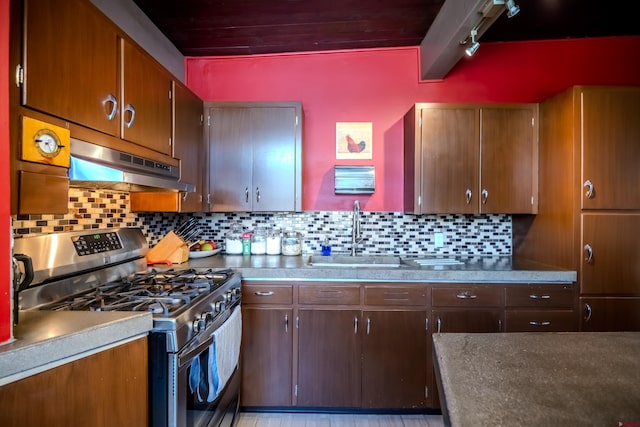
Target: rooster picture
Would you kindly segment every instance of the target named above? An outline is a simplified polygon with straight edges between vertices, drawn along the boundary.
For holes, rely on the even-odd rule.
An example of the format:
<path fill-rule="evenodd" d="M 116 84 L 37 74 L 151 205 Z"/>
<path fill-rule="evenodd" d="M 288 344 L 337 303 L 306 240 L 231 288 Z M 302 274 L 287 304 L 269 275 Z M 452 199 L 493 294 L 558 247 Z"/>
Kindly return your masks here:
<path fill-rule="evenodd" d="M 362 152 L 365 148 L 366 146 L 366 141 L 362 140 L 358 143 L 355 142 L 352 137 L 348 134 L 345 136 L 347 143 L 347 148 L 350 153 L 358 153 Z"/>

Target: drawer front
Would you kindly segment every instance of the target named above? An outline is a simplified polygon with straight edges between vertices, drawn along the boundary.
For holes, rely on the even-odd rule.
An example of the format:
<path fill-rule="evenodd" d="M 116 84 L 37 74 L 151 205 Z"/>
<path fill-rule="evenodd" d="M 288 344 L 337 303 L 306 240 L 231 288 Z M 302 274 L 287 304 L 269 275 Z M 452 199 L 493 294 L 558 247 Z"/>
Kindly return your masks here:
<path fill-rule="evenodd" d="M 577 323 L 575 313 L 571 310 L 508 310 L 506 313 L 506 319 L 505 332 L 548 332 L 577 331 Z"/>
<path fill-rule="evenodd" d="M 529 307 L 552 308 L 573 308 L 573 290 L 571 286 L 556 285 L 558 286 L 518 286 L 508 287 L 505 292 L 505 303 L 507 307 Z"/>
<path fill-rule="evenodd" d="M 485 286 L 472 286 L 450 287 L 444 287 L 434 286 L 432 290 L 432 305 L 443 307 L 462 307 L 466 306 L 470 307 L 501 306 L 501 294 L 502 286 L 497 285 Z"/>
<path fill-rule="evenodd" d="M 328 304 L 345 305 L 356 305 L 360 303 L 360 285 L 299 285 L 299 304 L 320 305 Z"/>
<path fill-rule="evenodd" d="M 422 286 L 415 287 L 397 286 L 365 286 L 365 305 L 371 305 L 394 306 L 425 306 L 427 303 L 427 296 L 426 287 Z"/>
<path fill-rule="evenodd" d="M 242 304 L 288 304 L 293 304 L 293 290 L 292 285 L 252 285 L 242 283 Z"/>

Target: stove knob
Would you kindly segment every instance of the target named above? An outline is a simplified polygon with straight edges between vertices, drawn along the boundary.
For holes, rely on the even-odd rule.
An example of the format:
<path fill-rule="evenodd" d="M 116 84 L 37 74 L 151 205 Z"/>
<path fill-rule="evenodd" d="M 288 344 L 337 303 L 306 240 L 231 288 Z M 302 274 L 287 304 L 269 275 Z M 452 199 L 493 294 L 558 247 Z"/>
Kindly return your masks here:
<path fill-rule="evenodd" d="M 192 324 L 192 326 L 193 332 L 197 333 L 202 332 L 205 328 L 206 330 L 206 320 L 200 315 L 198 315 L 194 320 Z"/>
<path fill-rule="evenodd" d="M 200 317 L 204 318 L 205 328 L 211 325 L 213 322 L 214 317 L 212 312 L 206 312 Z"/>
<path fill-rule="evenodd" d="M 239 288 L 236 288 L 232 289 L 232 290 L 234 297 L 239 297 L 241 294 L 241 289 Z"/>
<path fill-rule="evenodd" d="M 224 311 L 225 307 L 225 302 L 223 301 L 216 301 L 215 304 L 215 311 L 218 313 Z"/>
<path fill-rule="evenodd" d="M 232 302 L 233 298 L 233 293 L 230 291 L 228 291 L 224 293 L 224 298 L 225 302 Z"/>

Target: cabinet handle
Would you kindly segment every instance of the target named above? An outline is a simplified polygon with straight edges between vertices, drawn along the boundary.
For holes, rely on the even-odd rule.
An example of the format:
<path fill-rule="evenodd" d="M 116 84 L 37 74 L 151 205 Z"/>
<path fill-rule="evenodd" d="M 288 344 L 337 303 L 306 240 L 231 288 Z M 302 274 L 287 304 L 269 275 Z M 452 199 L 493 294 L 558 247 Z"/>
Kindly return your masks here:
<path fill-rule="evenodd" d="M 358 318 L 356 317 L 354 317 L 354 334 L 357 334 L 358 332 Z"/>
<path fill-rule="evenodd" d="M 528 298 L 536 300 L 541 299 L 549 299 L 552 297 L 549 295 L 539 295 L 533 294 L 528 296 L 530 297 Z"/>
<path fill-rule="evenodd" d="M 117 100 L 113 94 L 108 94 L 107 98 L 103 101 L 103 105 L 106 107 L 107 104 L 111 104 L 111 110 L 107 113 L 107 117 L 109 121 L 113 120 L 117 112 L 117 104 L 118 106 Z"/>
<path fill-rule="evenodd" d="M 289 321 L 288 316 L 289 315 L 285 314 L 284 325 L 285 333 L 288 333 L 288 327 Z"/>
<path fill-rule="evenodd" d="M 429 318 L 427 318 L 429 317 L 425 318 L 425 330 L 428 331 L 429 329 Z"/>
<path fill-rule="evenodd" d="M 529 323 L 530 325 L 535 327 L 536 326 L 547 326 L 551 325 L 551 322 L 549 321 L 530 321 Z"/>
<path fill-rule="evenodd" d="M 467 189 L 465 195 L 466 193 L 466 204 L 470 204 L 470 203 L 472 199 L 472 191 L 469 189 Z"/>
<path fill-rule="evenodd" d="M 368 335 L 370 334 L 371 320 L 370 318 L 367 318 L 367 322 L 366 333 Z"/>
<path fill-rule="evenodd" d="M 260 197 L 261 199 L 259 187 L 256 187 L 256 202 L 260 202 Z"/>
<path fill-rule="evenodd" d="M 592 314 L 592 310 L 591 306 L 587 303 L 585 305 L 585 313 L 584 320 L 585 322 L 589 322 L 591 318 Z"/>
<path fill-rule="evenodd" d="M 481 193 L 482 199 L 482 204 L 486 204 L 488 199 L 488 191 L 485 189 L 483 189 Z"/>
<path fill-rule="evenodd" d="M 255 295 L 260 296 L 270 296 L 274 295 L 274 291 L 257 291 L 256 290 Z"/>
<path fill-rule="evenodd" d="M 438 316 L 437 321 L 437 334 L 440 334 L 441 330 L 441 320 Z"/>
<path fill-rule="evenodd" d="M 249 191 L 248 187 L 245 187 L 245 203 L 248 203 L 249 201 Z"/>
<path fill-rule="evenodd" d="M 477 297 L 477 295 L 465 293 L 460 293 L 456 295 L 456 298 L 461 299 L 476 299 Z"/>
<path fill-rule="evenodd" d="M 593 251 L 592 247 L 588 244 L 585 244 L 584 247 L 585 258 L 584 259 L 586 263 L 591 264 L 593 259 Z"/>
<path fill-rule="evenodd" d="M 586 188 L 585 196 L 587 199 L 591 199 L 595 196 L 594 195 L 595 192 L 593 183 L 589 180 L 586 180 L 583 185 L 584 188 Z"/>
<path fill-rule="evenodd" d="M 131 104 L 127 104 L 124 109 L 125 115 L 128 111 L 130 114 L 130 119 L 127 121 L 125 121 L 126 128 L 130 128 L 134 122 L 135 118 L 135 109 Z"/>

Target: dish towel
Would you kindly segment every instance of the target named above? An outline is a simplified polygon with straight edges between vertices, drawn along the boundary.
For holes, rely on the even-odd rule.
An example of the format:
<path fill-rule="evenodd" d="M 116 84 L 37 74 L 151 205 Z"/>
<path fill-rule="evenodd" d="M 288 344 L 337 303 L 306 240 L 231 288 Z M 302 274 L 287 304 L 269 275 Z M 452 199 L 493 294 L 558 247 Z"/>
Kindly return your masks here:
<path fill-rule="evenodd" d="M 228 380 L 238 365 L 242 331 L 242 320 L 240 307 L 236 307 L 227 321 L 212 334 L 214 338 L 209 350 L 209 393 L 207 398 L 207 402 L 212 402 L 224 388 Z"/>

